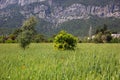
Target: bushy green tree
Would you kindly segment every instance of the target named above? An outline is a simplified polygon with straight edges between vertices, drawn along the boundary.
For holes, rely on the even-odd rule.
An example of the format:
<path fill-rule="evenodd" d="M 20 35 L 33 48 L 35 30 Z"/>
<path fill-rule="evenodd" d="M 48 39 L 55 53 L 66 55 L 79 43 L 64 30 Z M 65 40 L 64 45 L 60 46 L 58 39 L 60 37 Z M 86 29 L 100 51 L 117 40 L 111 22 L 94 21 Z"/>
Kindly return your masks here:
<path fill-rule="evenodd" d="M 20 33 L 18 38 L 20 43 L 21 47 L 25 49 L 31 42 L 32 41 L 32 37 L 33 37 L 36 31 L 35 32 L 35 27 L 37 23 L 36 18 L 34 17 L 30 17 L 29 19 L 24 22 L 21 28 L 21 33 Z"/>
<path fill-rule="evenodd" d="M 64 31 L 60 31 L 58 35 L 56 35 L 54 40 L 55 44 L 54 47 L 61 50 L 74 50 L 77 44 L 77 38 L 73 36 L 73 35 L 68 33 Z"/>

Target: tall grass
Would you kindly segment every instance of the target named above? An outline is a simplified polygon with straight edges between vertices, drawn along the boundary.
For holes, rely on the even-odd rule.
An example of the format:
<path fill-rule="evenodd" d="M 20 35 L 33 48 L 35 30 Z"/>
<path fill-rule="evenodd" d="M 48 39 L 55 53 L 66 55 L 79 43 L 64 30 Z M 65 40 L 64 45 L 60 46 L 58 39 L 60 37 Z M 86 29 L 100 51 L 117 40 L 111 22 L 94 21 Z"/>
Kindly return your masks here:
<path fill-rule="evenodd" d="M 78 46 L 76 50 L 74 51 L 60 51 L 56 50 L 53 48 L 53 44 L 32 44 L 25 50 L 21 49 L 18 44 L 0 44 L 0 80 L 120 80 L 120 44 L 78 44 Z"/>

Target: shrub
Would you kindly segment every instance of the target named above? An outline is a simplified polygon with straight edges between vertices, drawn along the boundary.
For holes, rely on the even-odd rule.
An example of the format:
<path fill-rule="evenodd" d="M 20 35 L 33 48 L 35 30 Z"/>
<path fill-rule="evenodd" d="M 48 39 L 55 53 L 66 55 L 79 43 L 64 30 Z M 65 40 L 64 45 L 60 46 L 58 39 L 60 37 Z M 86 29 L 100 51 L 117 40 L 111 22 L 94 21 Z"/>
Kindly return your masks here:
<path fill-rule="evenodd" d="M 6 43 L 4 42 L 8 39 L 4 36 L 0 36 L 0 43 Z"/>
<path fill-rule="evenodd" d="M 9 39 L 4 42 L 6 43 L 16 43 L 18 41 L 15 40 Z"/>
<path fill-rule="evenodd" d="M 97 43 L 103 43 L 102 38 L 101 40 L 102 34 L 101 32 L 99 33 L 96 35 L 95 34 L 94 42 Z"/>
<path fill-rule="evenodd" d="M 13 40 L 17 39 L 16 38 L 16 36 L 12 34 L 8 36 L 10 37 L 9 38 Z"/>
<path fill-rule="evenodd" d="M 62 31 L 57 35 L 56 35 L 54 40 L 55 44 L 54 47 L 61 50 L 74 50 L 76 46 L 77 42 L 77 38 L 72 35 L 67 33 L 68 32 Z"/>
<path fill-rule="evenodd" d="M 44 42 L 46 41 L 44 37 L 44 35 L 38 34 L 33 37 L 33 39 L 34 37 L 33 42 L 37 43 Z"/>
<path fill-rule="evenodd" d="M 49 43 L 53 43 L 54 39 L 53 38 L 49 38 L 48 41 Z"/>
<path fill-rule="evenodd" d="M 120 43 L 120 38 L 113 38 L 111 41 L 111 43 Z"/>

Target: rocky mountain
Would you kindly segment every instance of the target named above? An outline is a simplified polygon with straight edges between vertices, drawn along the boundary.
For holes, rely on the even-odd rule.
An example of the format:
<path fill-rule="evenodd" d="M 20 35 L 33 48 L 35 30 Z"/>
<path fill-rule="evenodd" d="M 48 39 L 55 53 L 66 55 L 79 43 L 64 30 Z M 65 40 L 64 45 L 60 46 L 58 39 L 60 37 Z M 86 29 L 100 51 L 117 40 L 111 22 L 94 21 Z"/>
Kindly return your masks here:
<path fill-rule="evenodd" d="M 1 0 L 0 3 L 0 9 L 2 9 L 10 5 L 16 4 L 22 6 L 26 5 L 37 2 L 42 2 L 46 0 Z"/>
<path fill-rule="evenodd" d="M 56 28 L 57 26 L 57 28 L 64 23 L 68 22 L 72 20 L 89 20 L 94 17 L 97 17 L 101 19 L 110 18 L 114 19 L 118 21 L 120 18 L 120 1 L 118 0 L 99 0 L 101 1 L 95 0 L 0 0 L 0 28 L 10 27 L 11 28 L 19 27 L 24 19 L 29 17 L 33 15 L 34 15 L 40 20 L 42 19 L 43 21 L 48 23 L 49 24 L 51 24 L 51 28 L 49 25 L 46 26 L 45 24 L 41 26 L 43 27 L 42 28 L 48 29 L 50 31 L 49 29 Z M 90 25 L 95 25 L 91 23 L 90 23 Z M 106 23 L 101 23 L 104 24 Z M 87 24 L 86 26 L 88 26 Z M 120 27 L 119 25 L 118 27 Z"/>

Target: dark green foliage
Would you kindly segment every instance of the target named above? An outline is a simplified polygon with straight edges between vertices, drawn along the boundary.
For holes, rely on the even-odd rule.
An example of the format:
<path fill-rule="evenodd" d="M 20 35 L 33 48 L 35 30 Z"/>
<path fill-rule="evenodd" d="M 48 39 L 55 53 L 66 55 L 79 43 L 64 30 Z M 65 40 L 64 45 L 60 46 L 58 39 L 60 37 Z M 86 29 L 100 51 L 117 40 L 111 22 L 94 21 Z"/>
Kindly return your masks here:
<path fill-rule="evenodd" d="M 4 42 L 7 43 L 17 43 L 17 41 L 16 40 L 8 39 Z"/>
<path fill-rule="evenodd" d="M 60 30 L 64 30 L 76 36 L 83 37 L 88 36 L 88 33 L 90 26 L 91 25 L 93 29 L 93 33 L 94 33 L 96 29 L 100 29 L 100 26 L 104 26 L 102 25 L 104 24 L 108 25 L 108 27 L 110 30 L 120 32 L 120 27 L 119 22 L 120 24 L 120 19 L 114 18 L 101 18 L 94 16 L 93 18 L 93 15 L 90 19 L 84 20 L 74 20 L 68 21 L 58 25 L 59 26 L 53 27 L 56 26 L 46 21 L 42 20 L 39 21 L 37 26 L 36 28 L 39 33 L 42 34 L 46 35 L 48 37 L 52 36 L 53 34 L 57 34 Z M 1 32 L 5 33 L 4 34 L 12 32 L 14 28 L 12 27 L 15 27 L 10 25 L 9 24 L 10 28 L 7 28 L 7 26 L 2 26 L 4 27 L 3 29 L 1 24 L 0 30 L 0 34 L 2 34 Z M 21 22 L 20 25 L 17 26 L 21 26 Z M 20 21 L 15 20 L 18 22 Z"/>
<path fill-rule="evenodd" d="M 67 33 L 68 32 L 63 31 L 59 32 L 59 33 L 55 38 L 54 40 L 55 44 L 55 46 L 54 44 L 55 48 L 62 50 L 71 50 L 75 49 L 77 42 L 77 38 L 72 35 Z"/>
<path fill-rule="evenodd" d="M 21 28 L 22 31 L 18 38 L 20 43 L 21 47 L 25 49 L 31 42 L 32 40 L 32 38 L 35 34 L 35 29 L 36 23 L 37 25 L 36 18 L 34 17 L 30 17 L 29 19 L 24 22 L 22 27 Z"/>
<path fill-rule="evenodd" d="M 111 34 L 106 34 L 105 37 L 104 42 L 109 42 L 113 39 L 112 38 Z"/>
<path fill-rule="evenodd" d="M 8 38 L 6 36 L 2 35 L 1 37 L 0 35 L 0 43 L 5 43 L 5 42 Z"/>
<path fill-rule="evenodd" d="M 107 28 L 107 25 L 104 24 L 104 27 L 100 29 L 97 29 L 95 33 L 95 35 L 94 42 L 99 43 L 106 43 L 111 41 L 112 40 L 111 31 L 110 32 Z"/>
<path fill-rule="evenodd" d="M 96 26 L 100 26 L 104 24 L 104 23 L 110 26 L 109 27 L 109 28 L 115 30 L 120 31 L 120 25 L 117 25 L 120 23 L 120 19 L 112 18 L 100 18 L 95 16 L 91 16 L 91 18 L 86 20 L 87 19 L 79 20 L 74 20 L 66 22 L 59 26 L 56 26 L 60 28 L 56 30 L 55 27 L 53 30 L 53 26 L 55 26 L 49 22 L 45 21 L 46 20 L 41 20 L 37 27 L 37 30 L 41 32 L 40 34 L 44 34 L 48 36 L 52 36 L 52 35 L 57 33 L 58 31 L 63 29 L 75 35 L 80 36 L 78 35 L 83 36 L 87 36 L 87 34 L 88 34 L 86 30 L 88 30 L 91 24 L 94 28 L 94 25 L 96 30 Z M 2 10 L 0 11 L 8 13 L 8 10 L 10 15 L 11 16 L 0 16 L 0 32 L 9 33 L 14 29 L 19 27 L 20 26 L 21 26 L 23 18 L 24 19 L 26 18 L 19 12 L 23 9 L 24 11 L 24 7 L 23 7 L 16 5 L 11 5 L 9 6 L 2 11 Z M 114 6 L 112 6 L 112 4 L 117 3 L 119 4 L 120 2 L 120 0 L 53 0 L 53 3 L 56 5 L 57 4 L 62 6 L 63 7 L 69 6 L 75 3 L 80 3 L 87 6 L 89 5 L 96 6 L 104 6 L 109 4 L 110 2 L 111 6 L 111 8 L 114 8 Z M 40 3 L 35 3 L 27 5 L 25 8 L 29 10 L 34 8 L 36 5 L 40 5 L 43 4 L 42 2 Z M 49 15 L 48 11 L 49 12 L 50 12 L 49 9 L 44 12 L 47 14 L 45 15 Z M 35 15 L 37 14 L 34 14 L 31 10 L 31 14 Z M 47 0 L 44 3 L 48 3 Z M 44 5 L 48 6 L 46 4 Z M 52 8 L 50 9 L 51 11 L 52 9 Z M 75 23 L 79 22 L 78 23 L 78 24 Z M 118 4 L 114 4 L 116 5 Z M 73 32 L 72 30 L 73 28 Z"/>
<path fill-rule="evenodd" d="M 49 43 L 54 42 L 54 37 L 55 39 L 56 35 L 55 33 L 52 37 L 48 38 L 48 42 L 51 42 Z"/>
<path fill-rule="evenodd" d="M 65 22 L 61 24 L 56 28 L 55 29 L 56 33 L 57 32 L 61 30 L 64 30 L 68 32 L 73 34 L 74 35 L 81 37 L 83 37 L 88 36 L 88 32 L 91 25 L 93 29 L 93 33 L 95 33 L 97 28 L 99 31 L 102 25 L 102 28 L 105 23 L 107 26 L 108 29 L 109 27 L 109 30 L 114 31 L 120 32 L 120 25 L 117 25 L 120 23 L 120 19 L 112 18 L 105 18 L 93 17 L 89 18 L 91 19 L 83 20 L 73 20 Z"/>
<path fill-rule="evenodd" d="M 25 49 L 31 42 L 32 32 L 28 31 L 24 31 L 19 35 L 18 39 L 19 37 L 20 46 Z"/>
<path fill-rule="evenodd" d="M 23 31 L 19 28 L 17 29 L 15 29 L 12 34 L 17 37 L 18 37 L 18 35 Z"/>
<path fill-rule="evenodd" d="M 4 35 L 0 36 L 0 43 L 16 43 L 17 41 L 15 35 L 11 34 L 9 35 L 4 36 L 6 35 Z"/>
<path fill-rule="evenodd" d="M 15 40 L 16 39 L 16 35 L 12 34 L 11 33 L 8 37 L 10 38 L 8 39 Z"/>
<path fill-rule="evenodd" d="M 32 34 L 36 33 L 35 32 L 35 27 L 37 23 L 36 18 L 34 17 L 30 17 L 29 19 L 25 21 L 21 29 L 23 31 L 21 32 L 26 31 L 31 31 Z"/>
<path fill-rule="evenodd" d="M 5 42 L 6 43 L 16 43 L 17 41 L 16 36 L 13 34 L 11 34 L 7 36 Z"/>
<path fill-rule="evenodd" d="M 34 37 L 33 42 L 39 43 L 42 42 L 46 42 L 44 35 L 38 34 L 37 33 Z"/>
<path fill-rule="evenodd" d="M 111 41 L 111 43 L 120 43 L 120 38 L 113 38 Z"/>
<path fill-rule="evenodd" d="M 102 33 L 101 32 L 97 34 L 96 33 L 94 40 L 95 43 L 102 43 L 103 42 L 101 38 L 102 37 Z"/>

